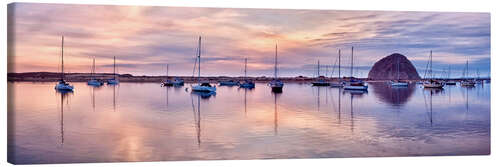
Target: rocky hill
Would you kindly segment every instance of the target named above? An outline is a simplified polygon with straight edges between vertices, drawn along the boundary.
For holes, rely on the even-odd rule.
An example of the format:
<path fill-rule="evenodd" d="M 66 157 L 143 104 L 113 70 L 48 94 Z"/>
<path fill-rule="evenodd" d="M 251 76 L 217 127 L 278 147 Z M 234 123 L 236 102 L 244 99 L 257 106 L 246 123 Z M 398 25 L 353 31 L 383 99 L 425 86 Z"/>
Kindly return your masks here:
<path fill-rule="evenodd" d="M 417 80 L 421 79 L 421 78 L 413 65 L 405 56 L 398 53 L 394 53 L 381 59 L 374 64 L 371 69 L 367 77 L 372 80 L 390 80 L 397 79 L 398 70 L 398 61 L 399 63 L 399 76 L 401 80 Z"/>

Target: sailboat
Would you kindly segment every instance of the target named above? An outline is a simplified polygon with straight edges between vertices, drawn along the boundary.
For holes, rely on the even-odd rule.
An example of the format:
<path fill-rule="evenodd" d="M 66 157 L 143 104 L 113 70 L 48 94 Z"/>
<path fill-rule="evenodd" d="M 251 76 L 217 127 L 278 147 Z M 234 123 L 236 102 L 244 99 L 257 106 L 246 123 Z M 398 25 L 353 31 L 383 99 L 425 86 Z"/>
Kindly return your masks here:
<path fill-rule="evenodd" d="M 56 84 L 55 89 L 59 91 L 73 91 L 74 87 L 68 83 L 64 80 L 65 76 L 64 75 L 64 58 L 63 54 L 64 42 L 64 36 L 62 36 L 61 51 L 61 77 L 60 81 Z"/>
<path fill-rule="evenodd" d="M 255 88 L 255 83 L 247 78 L 247 58 L 245 58 L 245 66 L 244 70 L 245 76 L 245 81 L 242 83 L 238 85 L 242 88 L 248 88 L 250 89 Z"/>
<path fill-rule="evenodd" d="M 104 84 L 102 82 L 95 79 L 95 56 L 93 59 L 93 62 L 91 70 L 91 80 L 88 81 L 88 85 L 95 86 L 100 86 Z"/>
<path fill-rule="evenodd" d="M 350 82 L 345 86 L 344 87 L 345 90 L 361 90 L 365 91 L 369 88 L 368 87 L 363 80 L 355 79 L 353 76 L 353 46 L 351 49 L 351 73 Z"/>
<path fill-rule="evenodd" d="M 423 84 L 424 88 L 435 88 L 442 89 L 444 85 L 443 84 L 443 83 L 433 79 L 432 72 L 432 49 L 430 52 L 430 70 L 429 74 L 430 72 L 430 77 L 429 81 L 424 82 Z"/>
<path fill-rule="evenodd" d="M 113 67 L 113 78 L 108 80 L 107 83 L 109 85 L 115 85 L 119 84 L 119 81 L 116 77 L 116 58 L 114 55 L 113 60 L 114 60 Z"/>
<path fill-rule="evenodd" d="M 324 76 L 320 76 L 320 62 L 318 59 L 317 68 L 317 77 L 318 77 L 316 81 L 312 82 L 312 85 L 315 86 L 328 86 L 331 84 L 327 82 L 324 78 L 325 78 Z"/>
<path fill-rule="evenodd" d="M 224 81 L 220 81 L 219 84 L 221 86 L 235 86 L 241 84 L 237 81 L 233 80 L 228 80 Z"/>
<path fill-rule="evenodd" d="M 466 87 L 473 87 L 475 86 L 475 82 L 470 80 L 469 81 L 468 74 L 469 76 L 468 72 L 469 74 L 468 69 L 468 59 L 466 62 L 465 80 L 461 81 L 461 86 Z"/>
<path fill-rule="evenodd" d="M 445 84 L 448 85 L 456 85 L 456 82 L 452 80 L 451 79 L 451 66 L 449 66 L 448 73 L 448 79 Z"/>
<path fill-rule="evenodd" d="M 338 68 L 338 82 L 330 83 L 330 86 L 333 87 L 343 87 L 344 85 L 344 83 L 341 78 L 340 63 L 341 65 L 341 51 L 339 48 L 338 57 L 338 63 L 339 61 Z"/>
<path fill-rule="evenodd" d="M 391 84 L 391 86 L 396 87 L 408 87 L 408 82 L 400 81 L 400 57 L 398 57 L 397 66 L 397 79 L 396 81 L 392 81 Z"/>
<path fill-rule="evenodd" d="M 167 63 L 166 67 L 167 71 L 166 69 L 167 73 L 166 74 L 166 79 L 162 84 L 162 86 L 173 86 L 174 85 L 172 81 L 168 78 L 168 74 L 169 66 Z"/>
<path fill-rule="evenodd" d="M 275 63 L 274 72 L 274 76 L 273 80 L 269 83 L 269 85 L 272 89 L 273 92 L 278 92 L 276 93 L 282 92 L 282 91 L 284 84 L 277 76 L 277 69 L 278 71 L 277 62 L 277 45 L 276 43 L 275 52 Z"/>
<path fill-rule="evenodd" d="M 199 92 L 214 92 L 216 91 L 216 87 L 209 84 L 211 83 L 204 81 L 200 81 L 201 59 L 201 36 L 199 37 L 198 46 L 198 53 L 197 57 L 198 61 L 198 77 L 197 79 L 198 85 L 194 86 L 192 86 L 192 91 Z"/>

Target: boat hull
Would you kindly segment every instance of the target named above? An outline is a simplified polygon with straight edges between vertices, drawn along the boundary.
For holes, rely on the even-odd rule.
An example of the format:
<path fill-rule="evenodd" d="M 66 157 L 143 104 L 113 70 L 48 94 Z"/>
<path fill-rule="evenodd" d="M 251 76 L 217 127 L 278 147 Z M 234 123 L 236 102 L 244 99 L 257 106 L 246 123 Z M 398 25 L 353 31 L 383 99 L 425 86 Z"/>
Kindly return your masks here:
<path fill-rule="evenodd" d="M 246 82 L 244 83 L 243 83 L 239 85 L 241 89 L 242 88 L 247 88 L 252 89 L 250 88 L 255 88 L 255 83 L 251 82 Z"/>
<path fill-rule="evenodd" d="M 222 86 L 234 86 L 238 85 L 238 82 L 220 82 L 219 85 Z"/>
<path fill-rule="evenodd" d="M 107 81 L 107 84 L 110 85 L 115 85 L 119 84 L 119 81 L 115 79 L 111 79 Z"/>
<path fill-rule="evenodd" d="M 406 82 L 391 82 L 391 86 L 396 87 L 408 87 L 408 83 Z"/>
<path fill-rule="evenodd" d="M 344 87 L 344 83 L 330 83 L 330 87 Z"/>
<path fill-rule="evenodd" d="M 315 86 L 330 86 L 330 83 L 326 82 L 313 82 L 312 85 Z"/>
<path fill-rule="evenodd" d="M 456 85 L 456 82 L 447 82 L 444 84 L 449 85 Z"/>
<path fill-rule="evenodd" d="M 87 82 L 88 85 L 93 86 L 101 86 L 104 84 L 102 82 L 95 80 L 91 80 Z"/>
<path fill-rule="evenodd" d="M 368 86 L 360 86 L 348 85 L 343 87 L 345 88 L 343 89 L 348 90 L 367 90 L 368 88 Z"/>
<path fill-rule="evenodd" d="M 217 88 L 213 87 L 206 86 L 197 85 L 192 87 L 192 91 L 201 92 L 214 92 L 217 90 L 215 89 Z"/>
<path fill-rule="evenodd" d="M 475 87 L 475 83 L 473 82 L 462 82 L 460 85 L 463 87 Z"/>
<path fill-rule="evenodd" d="M 74 87 L 68 84 L 64 84 L 58 83 L 57 85 L 56 83 L 55 89 L 61 91 L 73 91 Z"/>
<path fill-rule="evenodd" d="M 429 88 L 442 89 L 444 85 L 443 84 L 433 83 L 425 83 L 423 84 L 424 88 Z"/>

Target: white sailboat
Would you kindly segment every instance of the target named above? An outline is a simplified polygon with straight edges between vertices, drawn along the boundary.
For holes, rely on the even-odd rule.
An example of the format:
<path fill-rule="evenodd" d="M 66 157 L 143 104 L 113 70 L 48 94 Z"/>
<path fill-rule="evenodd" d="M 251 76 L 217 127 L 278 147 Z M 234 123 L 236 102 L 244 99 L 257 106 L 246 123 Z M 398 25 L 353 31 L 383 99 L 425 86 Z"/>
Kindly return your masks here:
<path fill-rule="evenodd" d="M 432 49 L 430 52 L 430 70 L 429 74 L 430 72 L 430 77 L 429 81 L 425 81 L 423 84 L 424 88 L 433 88 L 442 89 L 444 85 L 443 83 L 433 79 L 432 70 Z"/>
<path fill-rule="evenodd" d="M 200 77 L 201 63 L 201 36 L 199 37 L 198 46 L 198 53 L 197 57 L 198 61 L 198 85 L 194 86 L 192 86 L 192 91 L 199 92 L 215 92 L 217 87 L 210 85 L 210 83 L 206 81 L 200 81 Z"/>
<path fill-rule="evenodd" d="M 109 85 L 115 85 L 119 84 L 119 81 L 116 76 L 117 76 L 116 73 L 116 58 L 114 55 L 113 60 L 114 60 L 113 67 L 113 78 L 108 80 L 107 83 Z"/>
<path fill-rule="evenodd" d="M 275 52 L 275 63 L 274 72 L 274 76 L 273 80 L 269 83 L 269 85 L 272 89 L 273 92 L 278 92 L 276 93 L 282 92 L 282 91 L 284 84 L 278 77 L 277 74 L 278 67 L 277 66 L 277 45 L 276 43 Z"/>
<path fill-rule="evenodd" d="M 397 80 L 395 81 L 391 81 L 391 86 L 396 87 L 408 87 L 408 82 L 402 81 L 400 81 L 400 57 L 398 57 L 397 66 Z"/>
<path fill-rule="evenodd" d="M 240 87 L 243 88 L 248 88 L 250 89 L 255 88 L 255 83 L 247 78 L 247 58 L 245 58 L 245 66 L 244 70 L 245 76 L 244 75 L 245 79 L 245 81 L 244 82 L 239 84 Z"/>
<path fill-rule="evenodd" d="M 330 86 L 333 87 L 343 87 L 345 83 L 342 81 L 341 76 L 341 70 L 340 72 L 341 64 L 340 66 L 341 62 L 341 51 L 339 48 L 338 57 L 338 63 L 339 61 L 338 68 L 338 82 L 336 82 L 330 83 Z"/>
<path fill-rule="evenodd" d="M 61 51 L 61 77 L 60 81 L 56 84 L 55 89 L 59 91 L 73 91 L 74 87 L 74 86 L 71 85 L 64 80 L 65 76 L 64 75 L 64 53 L 63 55 L 64 47 L 64 36 L 62 36 Z"/>
<path fill-rule="evenodd" d="M 351 77 L 350 82 L 346 85 L 344 87 L 345 90 L 360 90 L 365 91 L 369 88 L 368 87 L 364 81 L 357 79 L 356 80 L 353 76 L 353 46 L 351 49 Z"/>
<path fill-rule="evenodd" d="M 467 59 L 466 64 L 465 77 L 464 77 L 465 79 L 461 81 L 461 84 L 460 85 L 464 87 L 475 87 L 475 82 L 471 80 L 468 78 L 469 74 L 468 67 L 468 61 Z"/>
<path fill-rule="evenodd" d="M 95 86 L 102 86 L 103 84 L 102 82 L 97 80 L 96 78 L 95 80 L 95 56 L 93 59 L 93 62 L 91 70 L 91 80 L 88 81 L 88 85 Z"/>

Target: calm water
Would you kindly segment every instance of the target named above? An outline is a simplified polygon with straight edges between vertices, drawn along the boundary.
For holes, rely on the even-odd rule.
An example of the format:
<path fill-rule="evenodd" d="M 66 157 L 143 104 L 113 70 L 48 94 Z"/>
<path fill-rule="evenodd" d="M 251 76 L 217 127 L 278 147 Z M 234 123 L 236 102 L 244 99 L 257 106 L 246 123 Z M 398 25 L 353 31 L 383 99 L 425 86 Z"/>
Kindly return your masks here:
<path fill-rule="evenodd" d="M 180 160 L 219 159 L 314 158 L 329 157 L 405 156 L 424 155 L 455 155 L 490 154 L 490 84 L 468 89 L 457 86 L 447 86 L 443 91 L 427 90 L 415 85 L 405 88 L 394 89 L 384 83 L 370 84 L 368 93 L 343 91 L 342 89 L 325 87 L 312 87 L 308 84 L 285 84 L 283 93 L 274 95 L 265 84 L 259 84 L 252 90 L 218 86 L 216 95 L 212 96 L 192 94 L 184 89 L 190 85 L 180 88 L 166 88 L 154 83 L 122 83 L 118 86 L 89 87 L 84 83 L 74 83 L 75 93 L 60 94 L 53 89 L 55 83 L 39 83 L 18 82 L 8 83 L 9 95 L 9 133 L 8 154 L 10 162 L 21 163 L 55 163 Z"/>

